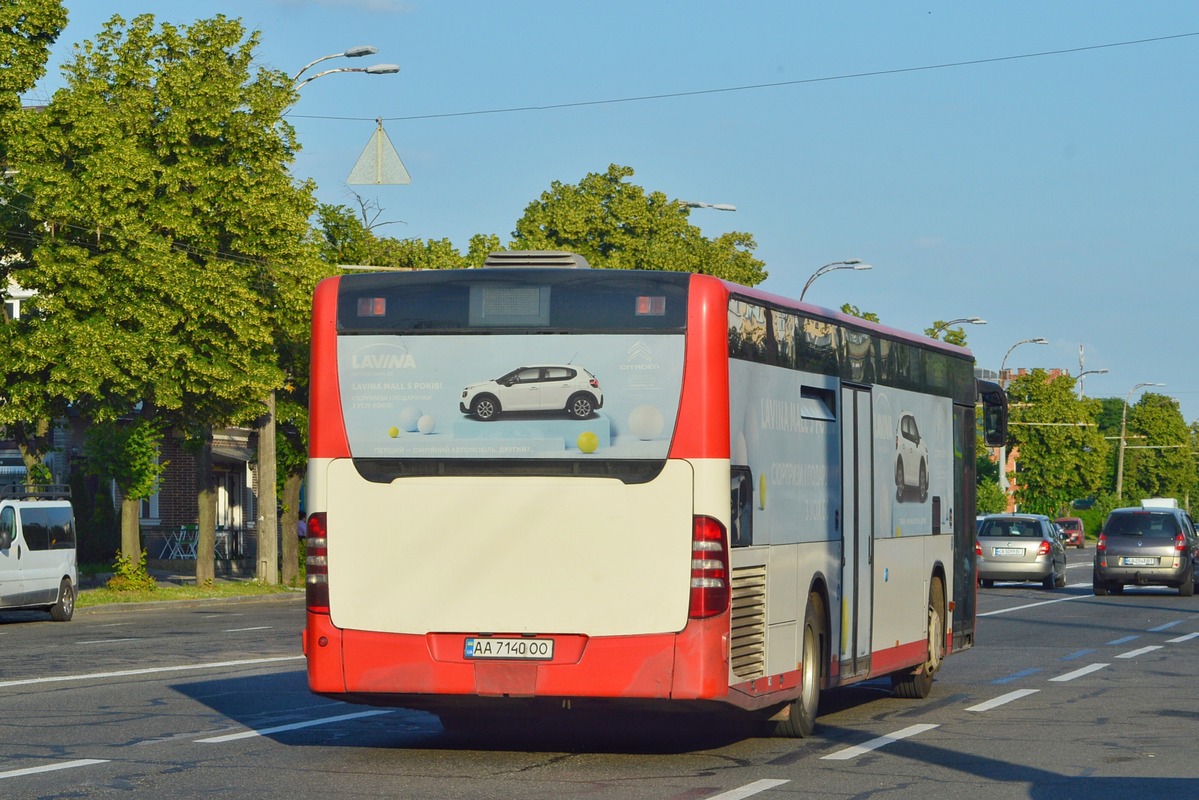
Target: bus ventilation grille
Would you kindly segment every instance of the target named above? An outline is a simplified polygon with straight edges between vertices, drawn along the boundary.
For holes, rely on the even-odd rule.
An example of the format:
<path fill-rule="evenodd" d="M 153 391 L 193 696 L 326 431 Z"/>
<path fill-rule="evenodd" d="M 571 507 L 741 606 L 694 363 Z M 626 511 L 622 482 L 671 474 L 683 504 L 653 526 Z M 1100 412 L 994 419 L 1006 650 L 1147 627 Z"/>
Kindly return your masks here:
<path fill-rule="evenodd" d="M 731 657 L 732 671 L 739 679 L 750 680 L 765 676 L 766 585 L 766 566 L 758 566 L 734 568 L 732 580 L 732 628 Z"/>

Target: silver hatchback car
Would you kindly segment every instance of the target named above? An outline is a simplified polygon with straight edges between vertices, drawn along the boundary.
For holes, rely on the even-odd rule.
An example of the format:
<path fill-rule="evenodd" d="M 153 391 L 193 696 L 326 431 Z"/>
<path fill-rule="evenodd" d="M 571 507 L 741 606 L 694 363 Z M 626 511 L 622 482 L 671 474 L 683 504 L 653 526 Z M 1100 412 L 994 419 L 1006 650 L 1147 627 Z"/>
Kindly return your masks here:
<path fill-rule="evenodd" d="M 992 587 L 995 581 L 1040 581 L 1046 589 L 1061 588 L 1066 585 L 1066 552 L 1061 537 L 1053 523 L 1047 516 L 1032 514 L 997 514 L 984 517 L 979 524 L 975 553 L 977 562 L 978 578 L 983 587 Z"/>
<path fill-rule="evenodd" d="M 1093 579 L 1093 592 L 1099 596 L 1122 593 L 1125 584 L 1175 586 L 1183 597 L 1194 595 L 1195 571 L 1199 558 L 1199 544 L 1193 522 L 1183 510 L 1170 508 L 1122 508 L 1111 511 L 1097 540 Z"/>

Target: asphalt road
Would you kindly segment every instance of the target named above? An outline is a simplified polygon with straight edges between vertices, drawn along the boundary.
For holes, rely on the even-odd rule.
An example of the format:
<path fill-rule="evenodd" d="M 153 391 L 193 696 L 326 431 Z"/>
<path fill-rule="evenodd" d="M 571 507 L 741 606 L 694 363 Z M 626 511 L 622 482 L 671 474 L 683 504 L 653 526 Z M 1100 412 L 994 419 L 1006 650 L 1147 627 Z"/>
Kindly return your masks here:
<path fill-rule="evenodd" d="M 597 800 L 820 797 L 925 798 L 934 793 L 954 798 L 1199 797 L 1199 699 L 1199 597 L 1181 598 L 1169 590 L 1146 589 L 1100 599 L 1090 593 L 1089 551 L 1072 551 L 1069 587 L 1049 592 L 1032 584 L 1000 584 L 979 594 L 978 646 L 949 658 L 927 701 L 893 699 L 883 680 L 825 694 L 816 735 L 806 740 L 780 740 L 726 720 L 623 718 L 585 721 L 564 731 L 494 729 L 469 735 L 445 733 L 435 717 L 413 711 L 352 706 L 315 697 L 307 691 L 299 637 L 303 598 L 204 605 L 160 605 L 80 611 L 72 623 L 59 624 L 31 611 L 0 616 L 0 797 L 76 798 L 111 797 L 193 798 L 214 795 L 262 798 L 593 798 Z"/>

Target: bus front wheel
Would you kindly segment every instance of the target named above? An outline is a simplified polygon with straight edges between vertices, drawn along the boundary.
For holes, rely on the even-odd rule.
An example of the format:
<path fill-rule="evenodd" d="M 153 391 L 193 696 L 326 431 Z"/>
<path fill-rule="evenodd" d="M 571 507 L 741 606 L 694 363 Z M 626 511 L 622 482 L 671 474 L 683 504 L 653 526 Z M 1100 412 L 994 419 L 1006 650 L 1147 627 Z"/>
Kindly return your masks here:
<path fill-rule="evenodd" d="M 800 738 L 810 736 L 814 731 L 824 670 L 823 665 L 827 635 L 823 600 L 819 594 L 812 593 L 808 600 L 802 633 L 802 648 L 800 669 L 801 681 L 800 695 L 786 707 L 784 714 L 777 720 L 775 730 L 777 735 L 790 738 Z"/>

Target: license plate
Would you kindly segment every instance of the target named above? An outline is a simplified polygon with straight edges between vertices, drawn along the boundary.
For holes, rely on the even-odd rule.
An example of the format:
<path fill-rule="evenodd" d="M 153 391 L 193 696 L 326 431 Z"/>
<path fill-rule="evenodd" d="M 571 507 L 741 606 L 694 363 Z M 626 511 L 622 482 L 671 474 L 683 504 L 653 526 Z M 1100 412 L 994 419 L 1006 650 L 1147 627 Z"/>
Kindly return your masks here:
<path fill-rule="evenodd" d="M 1158 559 L 1153 557 L 1124 557 L 1121 561 L 1122 566 L 1156 566 L 1158 563 Z"/>
<path fill-rule="evenodd" d="M 553 639 L 533 638 L 467 637 L 464 646 L 464 658 L 470 659 L 552 660 L 553 656 L 554 644 Z"/>
<path fill-rule="evenodd" d="M 995 547 L 993 550 L 993 555 L 998 556 L 1021 556 L 1025 553 L 1023 548 L 1001 547 Z"/>

